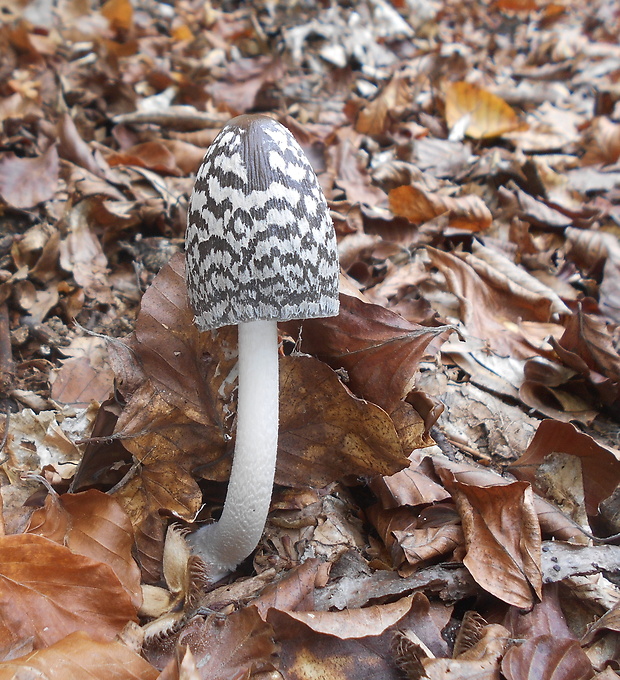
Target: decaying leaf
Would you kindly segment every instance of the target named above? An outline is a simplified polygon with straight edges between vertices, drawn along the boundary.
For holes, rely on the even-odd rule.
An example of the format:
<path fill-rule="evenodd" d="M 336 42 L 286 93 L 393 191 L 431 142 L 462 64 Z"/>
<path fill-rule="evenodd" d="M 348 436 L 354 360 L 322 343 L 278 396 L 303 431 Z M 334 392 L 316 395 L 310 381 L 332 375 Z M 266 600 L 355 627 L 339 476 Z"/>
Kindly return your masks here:
<path fill-rule="evenodd" d="M 136 608 L 109 565 L 78 554 L 46 538 L 32 534 L 17 535 L 0 537 L 0 638 L 2 642 L 2 658 L 10 657 L 27 640 L 32 640 L 32 649 L 42 649 L 77 631 L 84 631 L 97 641 L 111 641 L 129 620 L 136 620 Z"/>
<path fill-rule="evenodd" d="M 133 533 L 129 519 L 120 506 L 113 498 L 93 489 L 79 494 L 64 494 L 60 496 L 50 492 L 46 498 L 44 507 L 34 512 L 30 519 L 28 529 L 29 533 L 43 536 L 61 545 L 65 545 L 73 552 L 109 565 L 132 599 L 134 606 L 139 607 L 141 603 L 140 572 L 132 556 L 133 542 Z"/>
<path fill-rule="evenodd" d="M 51 646 L 8 661 L 0 663 L 0 680 L 31 677 L 44 678 L 48 680 L 83 680 L 87 677 L 93 680 L 156 680 L 159 676 L 158 671 L 134 651 L 117 641 L 104 642 L 92 638 L 86 632 L 80 631 L 68 635 Z"/>
<path fill-rule="evenodd" d="M 449 128 L 453 129 L 457 124 L 461 124 L 466 135 L 476 139 L 485 139 L 500 136 L 505 133 L 520 129 L 522 124 L 515 111 L 504 100 L 490 92 L 472 83 L 464 82 L 453 82 L 446 86 L 445 94 L 446 120 Z"/>
<path fill-rule="evenodd" d="M 19 158 L 12 154 L 6 154 L 0 161 L 0 195 L 6 203 L 17 208 L 30 208 L 52 197 L 57 187 L 59 169 L 58 152 L 54 144 L 46 152 L 35 158 Z"/>
<path fill-rule="evenodd" d="M 393 188 L 389 194 L 390 208 L 394 215 L 404 217 L 414 224 L 422 224 L 446 213 L 450 227 L 463 229 L 474 232 L 486 230 L 491 226 L 492 220 L 491 213 L 480 197 L 473 195 L 455 197 L 443 194 L 429 192 L 421 185 L 413 184 Z"/>

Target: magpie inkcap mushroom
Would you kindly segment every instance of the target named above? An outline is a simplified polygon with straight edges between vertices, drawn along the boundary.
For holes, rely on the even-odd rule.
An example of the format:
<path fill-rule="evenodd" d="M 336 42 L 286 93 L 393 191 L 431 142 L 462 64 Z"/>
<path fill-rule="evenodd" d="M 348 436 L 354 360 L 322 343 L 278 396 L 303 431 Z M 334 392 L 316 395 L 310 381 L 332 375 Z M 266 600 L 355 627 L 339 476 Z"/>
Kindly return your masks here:
<path fill-rule="evenodd" d="M 231 572 L 255 549 L 263 532 L 271 498 L 276 462 L 278 430 L 278 321 L 336 316 L 339 308 L 338 291 L 339 268 L 335 233 L 324 196 L 310 163 L 292 134 L 277 121 L 262 115 L 244 115 L 229 121 L 211 144 L 200 167 L 190 201 L 186 239 L 186 278 L 190 303 L 194 311 L 194 320 L 200 331 L 238 324 L 238 400 L 235 450 L 223 513 L 217 523 L 205 526 L 188 537 L 193 550 L 202 560 L 213 581 Z"/>

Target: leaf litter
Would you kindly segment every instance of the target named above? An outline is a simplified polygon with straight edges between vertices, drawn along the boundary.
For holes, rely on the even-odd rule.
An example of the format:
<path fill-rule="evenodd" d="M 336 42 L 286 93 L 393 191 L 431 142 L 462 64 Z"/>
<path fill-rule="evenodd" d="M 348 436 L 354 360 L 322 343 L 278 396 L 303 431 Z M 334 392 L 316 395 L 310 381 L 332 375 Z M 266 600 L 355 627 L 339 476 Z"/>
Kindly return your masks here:
<path fill-rule="evenodd" d="M 614 678 L 618 659 L 620 301 L 620 98 L 617 87 L 619 15 L 609 0 L 587 4 L 503 0 L 487 5 L 446 0 L 425 5 L 384 0 L 313 5 L 106 1 L 101 7 L 88 3 L 6 3 L 0 28 L 5 74 L 0 100 L 3 143 L 0 153 L 0 439 L 0 677 L 213 678 L 445 678 Z M 182 253 L 188 195 L 203 154 L 228 117 L 250 111 L 271 112 L 292 130 L 316 169 L 334 217 L 343 272 L 339 317 L 281 325 L 279 454 L 271 513 L 259 549 L 226 584 L 205 584 L 183 536 L 195 526 L 219 515 L 234 446 L 236 402 L 236 336 L 233 328 L 199 335 L 187 304 Z"/>

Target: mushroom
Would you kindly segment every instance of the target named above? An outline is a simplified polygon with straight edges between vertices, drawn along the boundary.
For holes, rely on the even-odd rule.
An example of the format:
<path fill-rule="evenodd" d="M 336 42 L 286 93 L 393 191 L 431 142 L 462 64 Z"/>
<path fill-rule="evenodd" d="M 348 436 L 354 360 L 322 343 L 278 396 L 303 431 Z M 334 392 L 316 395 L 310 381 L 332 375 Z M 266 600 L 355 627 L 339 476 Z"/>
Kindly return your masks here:
<path fill-rule="evenodd" d="M 218 522 L 204 526 L 188 537 L 193 552 L 203 560 L 208 576 L 215 581 L 231 572 L 254 551 L 263 533 L 271 499 L 276 463 L 278 432 L 278 321 L 334 316 L 339 310 L 338 289 L 339 267 L 335 234 L 326 201 L 311 165 L 291 133 L 277 121 L 262 115 L 243 115 L 229 121 L 210 146 L 199 169 L 190 202 L 186 240 L 186 280 L 195 323 L 201 331 L 237 324 L 238 328 L 238 396 L 235 449 L 225 503 Z"/>

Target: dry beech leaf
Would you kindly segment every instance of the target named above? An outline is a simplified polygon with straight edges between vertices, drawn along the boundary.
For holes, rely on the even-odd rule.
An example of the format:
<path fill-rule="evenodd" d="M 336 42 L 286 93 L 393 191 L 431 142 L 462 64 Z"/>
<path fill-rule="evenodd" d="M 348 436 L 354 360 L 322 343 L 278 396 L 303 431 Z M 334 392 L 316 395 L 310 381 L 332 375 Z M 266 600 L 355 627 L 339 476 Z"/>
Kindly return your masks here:
<path fill-rule="evenodd" d="M 294 356 L 282 358 L 280 362 L 280 424 L 276 480 L 278 484 L 321 487 L 346 475 L 371 476 L 377 474 L 393 474 L 410 463 L 402 453 L 397 433 L 389 416 L 376 405 L 353 397 L 338 379 L 333 370 L 313 357 Z"/>
<path fill-rule="evenodd" d="M 550 635 L 544 635 L 527 640 L 522 644 L 511 647 L 506 654 L 502 662 L 502 672 L 508 680 L 587 680 L 594 675 L 592 666 L 586 654 L 576 640 L 570 639 L 563 639 Z"/>
<path fill-rule="evenodd" d="M 187 645 L 192 652 L 202 677 L 211 680 L 229 680 L 233 678 L 248 678 L 256 673 L 274 670 L 276 646 L 273 641 L 273 632 L 270 625 L 261 619 L 256 609 L 250 606 L 233 613 L 222 621 L 209 617 L 205 619 L 196 617 L 185 627 L 178 640 L 179 647 Z"/>
<path fill-rule="evenodd" d="M 444 526 L 424 528 L 402 531 L 393 531 L 394 537 L 398 545 L 402 550 L 408 565 L 419 568 L 424 563 L 432 562 L 436 563 L 443 557 L 449 557 L 457 548 L 463 544 L 463 532 L 461 526 L 448 525 Z"/>
<path fill-rule="evenodd" d="M 287 572 L 277 581 L 266 586 L 261 592 L 260 596 L 252 601 L 252 606 L 257 609 L 264 621 L 270 608 L 281 610 L 295 610 L 306 598 L 312 598 L 315 588 L 319 586 L 321 581 L 321 576 L 326 577 L 325 575 L 330 566 L 324 562 L 322 558 L 309 558 Z"/>
<path fill-rule="evenodd" d="M 620 382 L 620 355 L 616 349 L 610 330 L 604 319 L 584 312 L 580 307 L 567 322 L 565 332 L 560 339 L 554 344 L 554 348 L 562 360 L 572 368 L 580 372 L 583 372 L 583 364 L 578 361 L 583 361 L 589 369 L 596 371 L 606 376 L 616 383 Z M 572 359 L 571 355 L 576 356 L 576 360 Z M 615 392 L 617 397 L 617 386 Z"/>
<path fill-rule="evenodd" d="M 279 611 L 284 615 L 305 624 L 309 628 L 315 632 L 335 636 L 341 639 L 353 639 L 381 635 L 388 627 L 392 626 L 402 619 L 410 610 L 412 605 L 412 596 L 401 598 L 393 603 L 381 605 L 375 605 L 359 609 L 346 609 L 342 611 L 329 612 L 317 611 Z"/>
<path fill-rule="evenodd" d="M 35 158 L 18 158 L 12 153 L 6 153 L 0 160 L 0 195 L 5 202 L 16 208 L 30 208 L 53 197 L 57 188 L 59 172 L 59 160 L 56 146 L 52 145 L 49 149 L 40 156 Z"/>
<path fill-rule="evenodd" d="M 505 133 L 520 129 L 524 126 L 515 111 L 501 98 L 474 84 L 460 81 L 447 84 L 445 92 L 445 112 L 447 125 L 451 129 L 467 116 L 467 124 L 464 131 L 466 135 L 475 139 L 485 139 L 500 136 Z"/>
<path fill-rule="evenodd" d="M 428 505 L 448 499 L 450 495 L 445 489 L 430 478 L 420 467 L 423 462 L 415 451 L 410 457 L 411 461 L 409 467 L 398 472 L 393 475 L 374 478 L 370 482 L 370 487 L 375 495 L 380 501 L 383 508 L 397 508 L 403 505 L 413 506 Z"/>
<path fill-rule="evenodd" d="M 402 680 L 402 675 L 396 668 L 390 646 L 392 637 L 390 628 L 382 636 L 342 639 L 335 634 L 325 634 L 314 631 L 306 624 L 293 618 L 287 613 L 270 610 L 268 620 L 273 627 L 280 647 L 279 656 L 281 673 L 288 678 L 329 678 L 329 680 L 369 680 Z"/>
<path fill-rule="evenodd" d="M 511 471 L 517 478 L 527 481 L 536 487 L 536 469 L 551 453 L 563 453 L 577 457 L 582 464 L 586 511 L 591 516 L 597 516 L 599 504 L 613 493 L 620 479 L 620 462 L 617 452 L 600 444 L 587 434 L 578 430 L 574 425 L 551 420 L 543 420 L 538 427 L 535 435 L 525 453 L 511 465 Z"/>
<path fill-rule="evenodd" d="M 369 135 L 381 135 L 386 131 L 390 120 L 390 113 L 394 110 L 407 105 L 411 100 L 411 91 L 407 79 L 399 75 L 395 75 L 375 99 L 359 112 L 355 127 L 358 133 Z"/>
<path fill-rule="evenodd" d="M 72 552 L 66 547 L 33 533 L 0 537 L 0 635 L 6 656 L 14 645 L 22 644 L 24 640 L 31 639 L 35 649 L 49 646 L 75 631 L 84 631 L 98 641 L 109 641 L 131 620 L 136 620 L 136 609 L 112 569 L 108 565 Z"/>
<path fill-rule="evenodd" d="M 31 678 L 50 680 L 122 680 L 155 680 L 159 677 L 159 672 L 140 656 L 118 641 L 104 642 L 93 640 L 83 630 L 71 634 L 46 648 L 0 664 L 0 680 L 11 680 Z"/>
<path fill-rule="evenodd" d="M 335 369 L 344 367 L 349 377 L 348 387 L 357 395 L 374 403 L 391 412 L 413 387 L 417 367 L 427 350 L 432 354 L 452 330 L 449 326 L 428 327 L 409 322 L 399 315 L 378 305 L 367 303 L 348 295 L 340 294 L 340 315 L 331 318 L 305 320 L 301 326 L 301 350 L 317 356 Z M 299 324 L 286 324 L 285 328 L 296 328 Z"/>
<path fill-rule="evenodd" d="M 541 597 L 542 575 L 540 566 L 541 540 L 540 528 L 533 501 L 533 496 L 530 485 L 521 481 L 503 485 L 479 487 L 459 482 L 443 474 L 444 482 L 453 495 L 461 517 L 467 553 L 463 561 L 472 576 L 480 586 L 503 601 L 521 608 L 529 608 L 535 603 L 534 596 Z"/>
<path fill-rule="evenodd" d="M 109 20 L 111 27 L 117 30 L 127 31 L 132 28 L 133 20 L 133 7 L 130 0 L 107 0 L 101 9 L 101 14 Z"/>
<path fill-rule="evenodd" d="M 93 489 L 82 493 L 57 495 L 49 492 L 44 507 L 36 510 L 31 517 L 27 531 L 33 534 L 38 534 L 67 547 L 73 552 L 109 565 L 132 599 L 132 602 L 137 609 L 141 604 L 140 572 L 132 554 L 134 540 L 132 527 L 128 517 L 115 499 L 97 490 Z"/>
<path fill-rule="evenodd" d="M 586 130 L 583 140 L 583 145 L 586 151 L 581 160 L 581 164 L 585 166 L 598 164 L 609 165 L 616 163 L 620 157 L 620 124 L 611 121 L 606 117 L 600 116 L 593 119 L 590 125 Z"/>
<path fill-rule="evenodd" d="M 538 353 L 529 343 L 518 327 L 524 321 L 546 323 L 549 319 L 551 303 L 548 298 L 528 293 L 518 297 L 503 284 L 498 288 L 493 281 L 487 281 L 480 276 L 473 267 L 454 254 L 444 252 L 427 247 L 432 266 L 437 267 L 445 277 L 448 289 L 458 297 L 460 316 L 469 334 L 485 341 L 495 353 L 517 359 L 529 358 Z"/>
<path fill-rule="evenodd" d="M 482 231 L 488 229 L 492 223 L 492 214 L 481 198 L 475 195 L 468 195 L 456 197 L 449 196 L 429 191 L 423 185 L 413 184 L 394 188 L 389 193 L 389 203 L 392 213 L 398 217 L 403 217 L 418 225 L 429 221 L 441 215 L 448 214 L 449 226 L 474 232 Z"/>
<path fill-rule="evenodd" d="M 527 296 L 528 292 L 536 296 L 533 304 L 537 303 L 538 295 L 550 301 L 550 314 L 570 315 L 570 310 L 555 292 L 526 271 L 523 267 L 520 267 L 498 251 L 474 241 L 472 245 L 472 257 L 465 253 L 463 257 L 482 277 L 492 279 L 498 287 L 502 287 L 519 296 Z M 481 267 L 482 262 L 489 267 Z M 502 283 L 497 282 L 499 278 L 503 279 Z"/>

